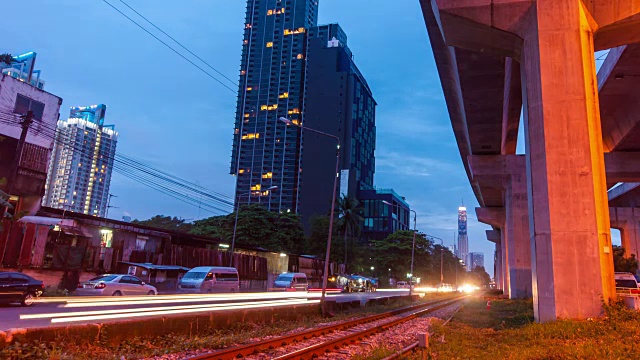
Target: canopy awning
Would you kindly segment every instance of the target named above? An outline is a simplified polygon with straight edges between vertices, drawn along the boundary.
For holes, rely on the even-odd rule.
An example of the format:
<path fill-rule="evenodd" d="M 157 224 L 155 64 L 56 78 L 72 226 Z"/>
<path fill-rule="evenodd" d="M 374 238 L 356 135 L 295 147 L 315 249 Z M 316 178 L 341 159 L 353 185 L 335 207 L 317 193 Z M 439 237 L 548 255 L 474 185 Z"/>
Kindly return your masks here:
<path fill-rule="evenodd" d="M 49 217 L 37 216 L 24 216 L 17 221 L 21 222 L 34 224 L 41 225 L 46 225 L 53 226 L 58 225 L 75 226 L 75 221 L 71 219 L 65 219 Z"/>
<path fill-rule="evenodd" d="M 89 233 L 80 228 L 61 225 L 63 226 L 60 226 L 61 231 L 68 235 L 86 237 L 92 237 L 92 234 Z"/>

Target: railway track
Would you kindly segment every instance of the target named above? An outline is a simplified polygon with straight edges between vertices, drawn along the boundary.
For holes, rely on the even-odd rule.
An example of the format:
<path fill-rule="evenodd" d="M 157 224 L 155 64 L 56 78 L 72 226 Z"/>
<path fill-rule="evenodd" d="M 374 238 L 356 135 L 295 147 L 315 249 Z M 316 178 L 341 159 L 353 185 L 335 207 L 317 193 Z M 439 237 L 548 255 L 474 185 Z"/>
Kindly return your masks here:
<path fill-rule="evenodd" d="M 450 297 L 423 304 L 408 307 L 370 316 L 312 329 L 297 333 L 274 338 L 191 357 L 190 360 L 221 360 L 242 358 L 255 356 L 259 358 L 262 353 L 266 357 L 276 359 L 310 359 L 335 350 L 404 322 L 408 321 L 446 307 L 467 297 L 463 295 Z M 272 354 L 276 349 L 281 348 L 300 342 L 319 337 L 327 337 L 315 344 L 284 353 Z M 268 357 L 264 352 L 272 352 Z M 333 333 L 338 336 L 327 336 Z"/>

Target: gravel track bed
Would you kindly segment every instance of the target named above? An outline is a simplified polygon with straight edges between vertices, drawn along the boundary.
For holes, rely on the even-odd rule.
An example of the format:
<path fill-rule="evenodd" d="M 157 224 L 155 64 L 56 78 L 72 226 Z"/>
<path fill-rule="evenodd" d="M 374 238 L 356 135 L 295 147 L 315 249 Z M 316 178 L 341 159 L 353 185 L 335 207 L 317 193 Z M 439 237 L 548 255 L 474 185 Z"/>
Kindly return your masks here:
<path fill-rule="evenodd" d="M 251 338 L 246 340 L 241 343 L 231 344 L 224 348 L 227 348 L 274 338 L 297 333 L 317 328 L 328 326 L 355 319 L 361 318 L 365 316 L 370 316 L 375 314 L 368 314 L 368 315 L 348 317 L 344 319 L 320 323 L 314 326 L 308 327 L 302 327 L 280 334 L 255 338 Z M 212 352 L 221 349 L 213 349 L 203 348 L 201 349 L 188 350 L 183 352 L 167 354 L 148 358 L 144 360 L 179 360 Z M 387 321 L 391 318 L 386 318 L 368 324 L 376 324 L 383 321 Z M 307 341 L 312 341 L 319 338 L 314 338 Z M 263 357 L 260 359 L 267 359 L 271 357 Z M 301 343 L 292 344 L 292 345 L 301 344 Z M 257 359 L 260 357 L 252 357 Z"/>
<path fill-rule="evenodd" d="M 374 349 L 381 346 L 397 350 L 404 348 L 417 340 L 417 334 L 427 332 L 432 321 L 442 321 L 439 319 L 446 319 L 453 315 L 465 302 L 461 301 L 426 315 L 395 326 L 385 332 L 373 335 L 334 352 L 319 357 L 316 359 L 349 359 L 356 355 L 367 355 Z M 392 320 L 397 319 L 401 316 L 393 316 L 354 327 L 347 330 L 342 330 L 288 345 L 262 353 L 245 357 L 248 360 L 261 360 L 270 359 L 307 347 L 357 331 L 372 328 Z M 301 327 L 282 334 L 250 339 L 242 342 L 245 344 L 265 340 L 334 324 L 358 318 L 358 315 L 347 319 L 322 323 L 312 327 Z M 176 360 L 209 353 L 218 349 L 198 349 L 148 358 L 148 360 Z M 239 344 L 230 344 L 227 348 L 239 345 Z"/>

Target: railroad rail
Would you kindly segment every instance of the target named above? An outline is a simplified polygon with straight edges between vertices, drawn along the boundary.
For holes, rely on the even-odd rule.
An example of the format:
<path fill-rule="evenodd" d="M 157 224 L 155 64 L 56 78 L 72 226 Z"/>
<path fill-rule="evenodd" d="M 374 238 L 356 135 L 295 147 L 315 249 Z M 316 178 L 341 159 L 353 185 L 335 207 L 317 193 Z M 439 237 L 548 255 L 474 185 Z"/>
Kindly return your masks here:
<path fill-rule="evenodd" d="M 389 356 L 382 359 L 383 360 L 393 360 L 401 358 L 404 355 L 412 351 L 417 348 L 418 348 L 419 344 L 419 342 L 417 341 L 407 346 L 393 354 Z M 455 315 L 460 309 L 456 309 L 451 315 L 443 324 L 442 326 L 446 326 L 453 318 Z"/>
<path fill-rule="evenodd" d="M 332 339 L 274 358 L 276 359 L 309 359 L 335 349 L 349 344 L 357 340 L 385 330 L 398 324 L 424 315 L 450 305 L 467 297 L 466 295 L 436 300 L 425 304 L 415 305 L 387 312 L 316 328 L 297 333 L 274 338 L 191 357 L 190 360 L 227 360 L 241 358 L 278 348 L 319 336 L 323 336 L 336 331 L 344 330 L 390 317 L 401 315 L 401 317 L 364 330 L 350 332 L 345 336 Z"/>

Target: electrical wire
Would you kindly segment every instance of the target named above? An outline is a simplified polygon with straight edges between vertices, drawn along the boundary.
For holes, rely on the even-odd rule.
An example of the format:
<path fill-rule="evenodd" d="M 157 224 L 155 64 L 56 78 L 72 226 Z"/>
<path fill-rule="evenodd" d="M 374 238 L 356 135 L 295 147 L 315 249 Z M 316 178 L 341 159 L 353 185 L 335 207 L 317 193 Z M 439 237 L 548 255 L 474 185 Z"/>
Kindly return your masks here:
<path fill-rule="evenodd" d="M 181 43 L 173 37 L 152 22 L 147 18 L 124 1 L 122 0 L 118 0 L 122 3 L 132 11 L 163 34 L 173 41 L 189 53 L 195 57 L 214 71 L 235 86 L 237 86 L 237 83 L 226 76 L 219 71 L 203 59 L 186 47 Z"/>
<path fill-rule="evenodd" d="M 137 22 L 106 0 L 101 0 L 137 26 L 148 34 L 171 50 L 186 61 L 201 71 L 224 87 L 236 95 L 237 91 L 231 88 L 201 67 L 185 56 L 158 37 Z"/>

